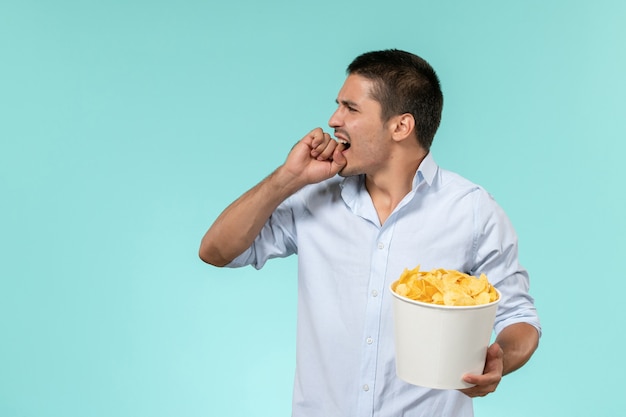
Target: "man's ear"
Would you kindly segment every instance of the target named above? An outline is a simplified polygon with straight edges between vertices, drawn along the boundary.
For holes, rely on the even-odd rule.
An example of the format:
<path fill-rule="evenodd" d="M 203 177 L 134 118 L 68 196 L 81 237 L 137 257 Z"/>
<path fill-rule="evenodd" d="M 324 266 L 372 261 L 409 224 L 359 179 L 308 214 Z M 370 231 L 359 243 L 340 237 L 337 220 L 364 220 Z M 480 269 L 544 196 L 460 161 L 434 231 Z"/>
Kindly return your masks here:
<path fill-rule="evenodd" d="M 413 115 L 406 113 L 394 117 L 392 123 L 392 136 L 395 141 L 401 141 L 413 136 L 415 129 L 415 121 Z"/>

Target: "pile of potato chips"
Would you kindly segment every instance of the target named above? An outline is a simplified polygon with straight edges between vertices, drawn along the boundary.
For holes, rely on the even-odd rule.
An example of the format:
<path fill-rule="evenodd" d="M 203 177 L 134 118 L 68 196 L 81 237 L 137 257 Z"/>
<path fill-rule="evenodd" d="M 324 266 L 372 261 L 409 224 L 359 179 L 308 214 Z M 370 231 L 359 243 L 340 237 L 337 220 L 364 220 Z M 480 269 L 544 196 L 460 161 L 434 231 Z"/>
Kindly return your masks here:
<path fill-rule="evenodd" d="M 405 269 L 398 280 L 392 285 L 392 289 L 399 295 L 421 302 L 449 306 L 469 306 L 487 304 L 498 299 L 498 295 L 494 287 L 489 283 L 485 274 L 481 274 L 479 278 L 474 277 L 455 270 L 437 269 L 428 272 L 420 270 L 420 265 L 412 270 Z"/>

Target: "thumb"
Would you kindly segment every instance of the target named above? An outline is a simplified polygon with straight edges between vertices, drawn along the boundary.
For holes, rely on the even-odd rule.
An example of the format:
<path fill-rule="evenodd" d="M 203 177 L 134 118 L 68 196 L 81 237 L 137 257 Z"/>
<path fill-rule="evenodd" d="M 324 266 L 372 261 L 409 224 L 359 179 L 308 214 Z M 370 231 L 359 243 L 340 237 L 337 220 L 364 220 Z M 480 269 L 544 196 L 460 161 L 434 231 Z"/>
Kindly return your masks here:
<path fill-rule="evenodd" d="M 341 151 L 342 147 L 340 146 L 334 150 L 332 160 L 331 167 L 331 171 L 332 175 L 334 175 L 338 173 L 347 163 L 347 161 L 345 157 Z"/>

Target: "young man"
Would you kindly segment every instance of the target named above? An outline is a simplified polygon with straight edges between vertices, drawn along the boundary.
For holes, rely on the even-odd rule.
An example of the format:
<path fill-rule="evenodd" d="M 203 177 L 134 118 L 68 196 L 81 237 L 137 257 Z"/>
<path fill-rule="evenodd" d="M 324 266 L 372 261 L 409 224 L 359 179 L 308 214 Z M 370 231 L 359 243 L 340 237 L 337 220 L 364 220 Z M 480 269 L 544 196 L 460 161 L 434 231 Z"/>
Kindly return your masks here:
<path fill-rule="evenodd" d="M 293 416 L 472 416 L 472 398 L 494 392 L 502 376 L 522 366 L 537 349 L 540 325 L 529 290 L 528 274 L 518 263 L 516 235 L 505 214 L 486 191 L 459 176 L 437 166 L 429 150 L 440 121 L 443 100 L 437 76 L 428 63 L 415 55 L 395 49 L 362 54 L 349 65 L 347 78 L 337 97 L 338 108 L 329 120 L 335 139 L 318 128 L 305 135 L 292 149 L 283 165 L 228 207 L 205 234 L 200 247 L 200 258 L 216 266 L 240 267 L 248 264 L 260 269 L 268 259 L 298 254 L 298 317 L 296 374 L 293 398 Z M 432 390 L 407 384 L 395 376 L 393 332 L 389 286 L 404 270 L 420 265 L 422 270 L 438 268 L 454 269 L 474 275 L 485 273 L 502 294 L 495 325 L 497 341 L 489 347 L 483 375 L 467 375 L 463 378 L 476 386 L 463 390 Z"/>

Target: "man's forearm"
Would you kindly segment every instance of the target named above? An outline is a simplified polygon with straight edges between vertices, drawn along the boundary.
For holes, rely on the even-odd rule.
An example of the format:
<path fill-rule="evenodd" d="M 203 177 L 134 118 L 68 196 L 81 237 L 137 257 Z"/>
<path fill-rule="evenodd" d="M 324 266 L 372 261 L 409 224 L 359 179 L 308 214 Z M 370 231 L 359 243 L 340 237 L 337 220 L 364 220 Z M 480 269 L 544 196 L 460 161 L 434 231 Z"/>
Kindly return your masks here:
<path fill-rule="evenodd" d="M 503 376 L 518 369 L 527 362 L 538 347 L 539 335 L 537 329 L 532 325 L 525 323 L 516 323 L 505 328 L 501 331 L 496 340 L 502 349 L 504 354 L 503 361 Z"/>
<path fill-rule="evenodd" d="M 199 253 L 200 258 L 205 262 L 217 266 L 223 266 L 227 264 L 249 247 L 260 232 L 264 224 L 281 202 L 303 186 L 279 168 L 261 182 L 244 194 L 224 210 L 205 234 L 201 242 Z"/>

